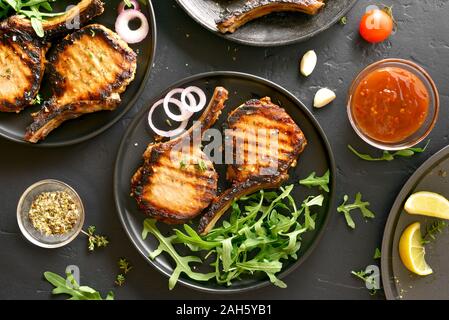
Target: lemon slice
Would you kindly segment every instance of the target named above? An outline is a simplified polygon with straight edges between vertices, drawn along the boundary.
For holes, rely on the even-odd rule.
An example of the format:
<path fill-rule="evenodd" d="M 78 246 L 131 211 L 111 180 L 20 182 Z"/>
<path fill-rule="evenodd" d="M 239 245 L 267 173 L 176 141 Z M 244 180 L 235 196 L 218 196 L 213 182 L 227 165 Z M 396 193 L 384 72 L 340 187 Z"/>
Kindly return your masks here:
<path fill-rule="evenodd" d="M 409 214 L 421 215 L 444 219 L 449 220 L 449 201 L 443 196 L 439 194 L 431 192 L 418 192 L 411 195 L 406 202 L 404 208 Z"/>
<path fill-rule="evenodd" d="M 406 228 L 401 236 L 399 244 L 399 253 L 402 261 L 405 267 L 412 272 L 418 275 L 425 276 L 433 273 L 431 267 L 426 263 L 425 258 L 425 249 L 422 243 L 422 238 L 420 228 L 420 224 L 421 223 L 417 222 L 412 224 Z"/>

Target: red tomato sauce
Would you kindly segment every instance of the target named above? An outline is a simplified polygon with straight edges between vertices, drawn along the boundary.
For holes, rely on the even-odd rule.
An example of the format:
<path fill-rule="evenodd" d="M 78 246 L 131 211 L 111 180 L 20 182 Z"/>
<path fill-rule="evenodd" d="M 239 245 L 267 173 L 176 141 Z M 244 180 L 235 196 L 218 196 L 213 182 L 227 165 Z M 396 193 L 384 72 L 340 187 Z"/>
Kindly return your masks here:
<path fill-rule="evenodd" d="M 353 95 L 351 106 L 354 119 L 359 128 L 367 135 L 373 139 L 383 142 L 390 143 L 394 143 L 402 141 L 417 132 L 426 120 L 429 110 L 430 100 L 428 91 L 423 81 L 410 71 L 396 67 L 386 67 L 381 69 L 373 71 L 360 81 Z"/>

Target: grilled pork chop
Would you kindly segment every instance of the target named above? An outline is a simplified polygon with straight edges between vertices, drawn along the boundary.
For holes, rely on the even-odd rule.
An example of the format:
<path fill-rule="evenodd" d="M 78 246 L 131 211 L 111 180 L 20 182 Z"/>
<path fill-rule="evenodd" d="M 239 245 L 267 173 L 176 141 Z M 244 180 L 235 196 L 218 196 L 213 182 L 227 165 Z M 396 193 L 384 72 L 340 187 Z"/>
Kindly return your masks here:
<path fill-rule="evenodd" d="M 45 102 L 41 110 L 33 115 L 34 121 L 26 130 L 25 140 L 34 143 L 44 138 L 53 130 L 65 121 L 76 118 L 84 114 L 105 110 L 114 110 L 120 102 L 120 93 L 124 92 L 129 83 L 134 79 L 136 68 L 136 53 L 116 34 L 102 25 L 92 24 L 64 38 L 49 55 L 47 67 L 49 81 L 53 91 L 51 99 Z"/>
<path fill-rule="evenodd" d="M 96 16 L 101 15 L 104 11 L 104 3 L 100 0 L 81 0 L 77 5 L 70 8 L 62 15 L 57 16 L 46 19 L 42 23 L 45 35 L 45 39 L 51 39 L 63 34 L 73 31 L 86 23 Z M 15 29 L 25 31 L 31 34 L 35 32 L 31 24 L 30 19 L 20 15 L 14 15 L 0 23 L 0 28 L 11 29 Z"/>
<path fill-rule="evenodd" d="M 239 10 L 227 12 L 217 23 L 217 27 L 221 33 L 232 33 L 248 22 L 274 12 L 284 12 L 288 11 L 293 12 L 302 12 L 310 15 L 314 15 L 318 13 L 319 9 L 325 5 L 322 0 L 252 0 L 244 2 L 243 7 Z"/>
<path fill-rule="evenodd" d="M 144 154 L 144 163 L 133 176 L 131 183 L 131 195 L 136 199 L 139 209 L 146 214 L 166 223 L 173 224 L 183 223 L 199 215 L 211 202 L 216 196 L 218 176 L 212 163 L 200 148 L 199 141 L 195 141 L 194 132 L 201 126 L 200 136 L 216 122 L 228 97 L 228 91 L 221 87 L 217 87 L 207 108 L 197 122 L 186 132 L 177 138 L 163 143 L 150 144 Z"/>
<path fill-rule="evenodd" d="M 228 126 L 231 134 L 229 139 L 233 145 L 234 163 L 228 165 L 227 178 L 232 181 L 232 187 L 224 192 L 220 197 L 216 198 L 200 221 L 199 230 L 201 234 L 207 234 L 219 219 L 229 208 L 234 200 L 263 189 L 277 188 L 289 178 L 288 171 L 291 167 L 296 166 L 297 159 L 307 145 L 306 139 L 302 131 L 284 109 L 272 103 L 268 96 L 260 100 L 251 100 L 234 110 L 228 117 Z"/>
<path fill-rule="evenodd" d="M 45 66 L 45 54 L 48 47 L 25 32 L 14 30 L 0 30 L 0 112 L 19 112 L 26 107 L 30 105 L 38 93 L 44 72 Z"/>

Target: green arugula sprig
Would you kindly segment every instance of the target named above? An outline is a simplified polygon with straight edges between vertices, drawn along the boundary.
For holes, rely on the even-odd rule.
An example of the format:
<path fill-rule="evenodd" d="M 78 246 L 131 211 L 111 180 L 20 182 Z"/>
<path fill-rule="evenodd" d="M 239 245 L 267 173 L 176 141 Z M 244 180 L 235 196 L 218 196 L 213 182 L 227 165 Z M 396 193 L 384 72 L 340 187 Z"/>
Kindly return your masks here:
<path fill-rule="evenodd" d="M 192 271 L 189 263 L 201 263 L 201 259 L 193 256 L 180 256 L 173 246 L 174 241 L 177 237 L 174 235 L 167 237 L 163 236 L 156 226 L 156 220 L 152 219 L 145 219 L 142 235 L 144 241 L 151 232 L 159 242 L 159 247 L 149 255 L 151 259 L 154 259 L 163 252 L 167 252 L 174 261 L 176 266 L 169 280 L 169 290 L 173 289 L 181 273 L 185 273 L 189 277 L 198 281 L 207 281 L 215 276 L 215 273 L 204 274 Z"/>
<path fill-rule="evenodd" d="M 65 12 L 53 13 L 53 9 L 50 3 L 57 1 L 58 0 L 30 0 L 26 1 L 18 0 L 0 0 L 0 18 L 8 17 L 11 13 L 15 13 L 21 15 L 29 19 L 34 30 L 37 36 L 44 37 L 44 30 L 42 24 L 43 21 L 47 18 L 59 16 L 65 14 Z"/>
<path fill-rule="evenodd" d="M 437 220 L 439 221 L 436 221 L 426 228 L 426 233 L 422 239 L 422 243 L 424 244 L 428 244 L 436 240 L 437 235 L 440 234 L 447 228 L 448 224 L 446 221 L 442 220 Z"/>
<path fill-rule="evenodd" d="M 308 187 L 309 188 L 314 187 L 318 187 L 322 190 L 326 192 L 329 192 L 329 186 L 330 172 L 328 169 L 327 172 L 321 177 L 316 177 L 316 173 L 312 172 L 308 177 L 304 179 L 299 181 L 300 184 Z"/>
<path fill-rule="evenodd" d="M 207 281 L 215 277 L 217 284 L 231 285 L 233 281 L 246 274 L 265 273 L 273 284 L 284 289 L 287 285 L 275 276 L 282 270 L 284 261 L 290 258 L 297 259 L 297 253 L 301 246 L 302 234 L 314 229 L 316 216 L 312 211 L 315 207 L 323 206 L 324 195 L 308 197 L 298 208 L 291 194 L 293 185 L 282 188 L 277 192 L 266 192 L 262 190 L 252 195 L 244 197 L 232 204 L 229 220 L 223 221 L 222 226 L 214 228 L 206 236 L 201 236 L 186 223 L 183 227 L 183 231 L 176 229 L 174 235 L 167 237 L 163 236 L 156 226 L 156 220 L 146 219 L 142 236 L 144 240 L 151 232 L 159 242 L 159 248 L 149 255 L 153 259 L 164 251 L 168 253 L 175 262 L 175 269 L 169 281 L 169 289 L 174 287 L 181 273 L 185 273 L 189 277 L 198 281 Z M 192 251 L 207 251 L 204 261 L 197 257 L 191 256 L 180 256 L 173 244 L 184 243 Z M 210 264 L 211 273 L 200 273 L 192 271 L 190 263 L 203 263 L 207 260 L 213 260 Z"/>
<path fill-rule="evenodd" d="M 99 292 L 92 288 L 87 286 L 80 286 L 76 281 L 74 277 L 71 273 L 66 273 L 67 279 L 64 278 L 52 272 L 46 271 L 48 272 L 44 272 L 44 278 L 55 287 L 52 291 L 53 295 L 62 294 L 66 294 L 70 296 L 69 300 L 114 300 L 114 295 L 112 291 L 108 293 L 105 299 L 102 298 Z"/>
<path fill-rule="evenodd" d="M 349 196 L 345 194 L 343 203 L 337 208 L 337 212 L 344 214 L 347 224 L 350 228 L 355 229 L 355 223 L 351 216 L 350 212 L 353 210 L 359 209 L 361 212 L 364 218 L 374 218 L 375 214 L 367 208 L 371 204 L 368 202 L 363 202 L 361 193 L 357 193 L 355 198 L 355 202 L 351 204 L 347 204 Z"/>
<path fill-rule="evenodd" d="M 377 158 L 367 154 L 363 154 L 354 149 L 351 145 L 348 145 L 349 150 L 351 151 L 357 156 L 363 160 L 368 161 L 392 161 L 397 157 L 411 157 L 418 153 L 422 153 L 425 152 L 430 142 L 430 140 L 429 140 L 424 147 L 410 148 L 402 150 L 397 151 L 393 153 L 391 153 L 388 151 L 383 151 L 383 155 L 382 156 Z"/>
<path fill-rule="evenodd" d="M 362 271 L 351 271 L 352 276 L 353 275 L 364 282 L 365 284 L 369 284 L 374 287 L 371 290 L 370 288 L 370 293 L 371 295 L 375 295 L 376 294 L 378 289 L 376 289 L 377 284 L 375 280 L 372 276 L 372 273 L 369 273 L 364 270 L 360 270 Z"/>
<path fill-rule="evenodd" d="M 375 260 L 381 259 L 381 250 L 378 248 L 376 248 L 375 251 L 373 258 Z"/>

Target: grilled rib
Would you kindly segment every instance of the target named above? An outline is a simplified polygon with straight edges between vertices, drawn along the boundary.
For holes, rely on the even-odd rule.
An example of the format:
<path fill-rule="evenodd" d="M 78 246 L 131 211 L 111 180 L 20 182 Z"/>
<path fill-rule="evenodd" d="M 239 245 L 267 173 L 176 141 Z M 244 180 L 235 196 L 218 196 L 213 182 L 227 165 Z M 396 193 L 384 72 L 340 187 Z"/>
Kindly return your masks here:
<path fill-rule="evenodd" d="M 27 129 L 25 140 L 34 143 L 44 138 L 53 130 L 66 120 L 73 119 L 85 114 L 105 110 L 114 110 L 120 102 L 120 93 L 124 92 L 129 83 L 134 79 L 136 68 L 136 54 L 118 35 L 101 25 L 95 24 L 85 27 L 63 39 L 49 55 L 47 69 L 49 81 L 53 92 L 50 100 L 46 101 L 40 111 L 33 115 L 34 122 Z"/>
<path fill-rule="evenodd" d="M 241 9 L 234 11 L 227 12 L 217 23 L 217 27 L 221 33 L 234 33 L 239 28 L 248 22 L 274 12 L 300 12 L 315 16 L 321 8 L 326 4 L 321 0 L 249 0 L 251 1 L 246 1 Z"/>
<path fill-rule="evenodd" d="M 31 104 L 39 91 L 45 68 L 45 53 L 48 47 L 25 32 L 15 30 L 0 30 L 0 112 L 19 112 Z"/>
<path fill-rule="evenodd" d="M 200 148 L 200 141 L 195 141 L 193 132 L 201 126 L 201 135 L 216 122 L 228 97 L 228 91 L 221 87 L 217 87 L 207 108 L 197 122 L 185 133 L 173 140 L 162 143 L 150 144 L 144 154 L 144 165 L 137 170 L 131 181 L 131 194 L 137 202 L 139 209 L 144 213 L 160 221 L 171 224 L 180 224 L 192 219 L 201 213 L 211 202 L 216 196 L 218 176 L 211 161 Z"/>
<path fill-rule="evenodd" d="M 48 40 L 69 32 L 74 31 L 74 29 L 78 29 L 96 16 L 101 15 L 104 11 L 104 3 L 100 0 L 81 0 L 77 5 L 73 6 L 63 14 L 58 16 L 52 17 L 42 21 L 42 24 L 46 39 Z M 29 19 L 21 15 L 15 15 L 8 18 L 1 23 L 0 24 L 0 28 L 11 29 L 16 29 L 28 32 L 29 34 L 34 34 L 34 30 Z"/>
<path fill-rule="evenodd" d="M 232 187 L 216 198 L 200 221 L 199 230 L 200 234 L 207 234 L 224 213 L 228 210 L 234 200 L 262 189 L 269 189 L 278 187 L 289 178 L 288 170 L 296 165 L 297 159 L 307 145 L 306 139 L 302 131 L 284 109 L 272 103 L 269 97 L 258 100 L 251 100 L 234 110 L 228 117 L 229 136 L 228 141 L 232 141 L 233 159 L 234 164 L 228 164 L 227 179 L 232 181 Z"/>

